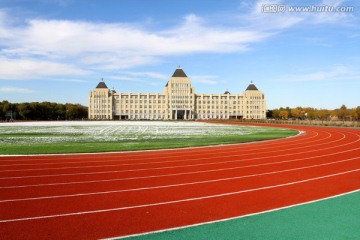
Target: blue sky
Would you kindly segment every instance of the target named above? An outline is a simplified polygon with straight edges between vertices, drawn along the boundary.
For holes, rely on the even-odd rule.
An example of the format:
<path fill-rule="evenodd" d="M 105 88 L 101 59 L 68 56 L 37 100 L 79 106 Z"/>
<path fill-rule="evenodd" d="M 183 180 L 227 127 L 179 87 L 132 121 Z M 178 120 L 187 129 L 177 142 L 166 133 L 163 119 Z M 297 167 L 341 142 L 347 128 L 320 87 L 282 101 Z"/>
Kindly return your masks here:
<path fill-rule="evenodd" d="M 119 92 L 144 92 L 161 93 L 165 84 L 179 64 L 190 78 L 196 93 L 222 93 L 227 89 L 232 93 L 242 93 L 251 81 L 266 95 L 268 108 L 305 106 L 333 109 L 344 104 L 348 107 L 360 106 L 360 1 L 325 0 L 313 1 L 290 1 L 178 0 L 0 0 L 0 100 L 15 102 L 48 101 L 63 103 L 69 102 L 87 105 L 88 94 L 103 77 L 109 88 L 113 87 Z M 288 9 L 294 6 L 309 7 L 315 6 L 352 7 L 348 12 L 323 12 L 316 10 L 309 12 L 292 12 Z M 267 6 L 284 6 L 286 10 L 276 13 L 266 13 Z"/>

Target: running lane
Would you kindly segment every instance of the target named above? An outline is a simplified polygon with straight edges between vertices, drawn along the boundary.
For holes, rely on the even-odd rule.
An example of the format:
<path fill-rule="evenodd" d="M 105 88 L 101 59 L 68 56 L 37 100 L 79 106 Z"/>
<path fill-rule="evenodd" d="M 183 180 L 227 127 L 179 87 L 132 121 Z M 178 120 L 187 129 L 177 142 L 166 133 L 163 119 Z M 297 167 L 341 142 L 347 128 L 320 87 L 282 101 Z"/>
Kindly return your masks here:
<path fill-rule="evenodd" d="M 305 127 L 287 127 L 302 131 L 298 136 L 291 138 L 244 144 L 186 149 L 119 153 L 14 157 L 4 156 L 0 158 L 0 237 L 6 239 L 93 239 L 124 236 L 225 219 L 269 210 L 324 198 L 360 189 L 360 131 L 351 129 Z"/>

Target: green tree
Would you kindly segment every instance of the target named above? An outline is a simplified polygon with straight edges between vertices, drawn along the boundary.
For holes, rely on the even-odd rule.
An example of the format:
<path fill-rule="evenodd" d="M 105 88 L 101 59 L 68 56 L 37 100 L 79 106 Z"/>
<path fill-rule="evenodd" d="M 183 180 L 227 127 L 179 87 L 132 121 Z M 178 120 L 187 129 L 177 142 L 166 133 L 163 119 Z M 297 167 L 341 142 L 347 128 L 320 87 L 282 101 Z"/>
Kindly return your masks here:
<path fill-rule="evenodd" d="M 57 104 L 55 108 L 56 118 L 58 120 L 65 120 L 66 110 L 66 106 L 63 104 Z"/>
<path fill-rule="evenodd" d="M 20 119 L 27 120 L 30 118 L 29 114 L 31 113 L 31 109 L 29 103 L 22 103 L 17 106 L 18 114 L 20 118 Z"/>
<path fill-rule="evenodd" d="M 5 100 L 6 101 L 2 101 L 1 103 L 0 110 L 0 115 L 1 119 L 5 119 L 7 117 L 5 117 L 7 113 L 8 112 L 10 107 L 10 103 L 9 102 Z"/>
<path fill-rule="evenodd" d="M 272 118 L 276 119 L 281 118 L 279 116 L 280 110 L 278 109 L 274 109 L 272 112 Z"/>
<path fill-rule="evenodd" d="M 79 104 L 62 104 L 50 102 L 36 102 L 15 104 L 9 103 L 8 101 L 0 102 L 0 119 L 4 119 L 11 114 L 11 115 L 23 120 L 65 120 L 67 114 L 68 119 L 80 119 L 87 118 L 87 107 L 83 106 Z"/>

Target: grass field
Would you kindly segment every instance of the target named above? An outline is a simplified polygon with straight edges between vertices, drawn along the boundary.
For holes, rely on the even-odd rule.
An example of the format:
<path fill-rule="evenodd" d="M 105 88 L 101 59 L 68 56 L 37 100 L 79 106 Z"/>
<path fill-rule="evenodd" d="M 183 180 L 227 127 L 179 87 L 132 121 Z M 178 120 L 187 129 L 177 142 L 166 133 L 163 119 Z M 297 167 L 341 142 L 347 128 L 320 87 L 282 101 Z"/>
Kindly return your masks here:
<path fill-rule="evenodd" d="M 248 142 L 280 138 L 294 135 L 299 132 L 293 130 L 259 127 L 225 125 L 196 122 L 148 122 L 144 121 L 136 122 L 120 122 L 110 121 L 108 122 L 40 122 L 6 123 L 0 124 L 0 154 L 38 154 L 94 152 L 123 151 L 187 147 Z"/>

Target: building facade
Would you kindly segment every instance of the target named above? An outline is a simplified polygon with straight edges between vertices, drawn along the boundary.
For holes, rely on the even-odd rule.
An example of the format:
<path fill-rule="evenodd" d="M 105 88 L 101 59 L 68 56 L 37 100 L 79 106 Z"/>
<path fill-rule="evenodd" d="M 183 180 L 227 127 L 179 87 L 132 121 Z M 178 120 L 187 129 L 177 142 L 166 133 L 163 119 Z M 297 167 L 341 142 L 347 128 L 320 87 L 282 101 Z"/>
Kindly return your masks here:
<path fill-rule="evenodd" d="M 204 119 L 266 119 L 266 100 L 264 94 L 258 90 L 252 82 L 242 94 L 231 94 L 228 90 L 223 94 L 196 94 L 185 72 L 179 66 L 176 70 L 165 86 L 163 93 L 118 93 L 114 90 L 108 88 L 102 79 L 93 91 L 89 92 L 89 102 L 88 115 L 89 119 L 106 120 L 104 119 L 127 120 L 181 120 Z"/>

